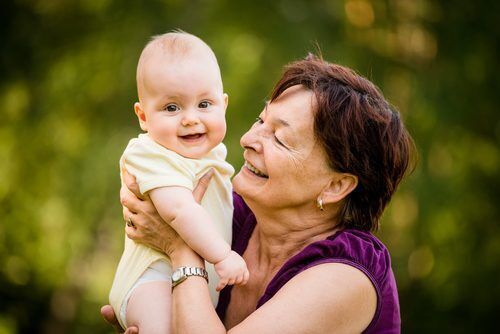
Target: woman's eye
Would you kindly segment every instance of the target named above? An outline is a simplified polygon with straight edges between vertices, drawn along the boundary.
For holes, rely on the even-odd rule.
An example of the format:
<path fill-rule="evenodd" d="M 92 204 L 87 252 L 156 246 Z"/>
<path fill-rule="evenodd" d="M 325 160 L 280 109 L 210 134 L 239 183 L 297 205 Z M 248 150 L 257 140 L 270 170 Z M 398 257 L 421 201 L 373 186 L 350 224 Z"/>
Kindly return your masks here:
<path fill-rule="evenodd" d="M 275 135 L 274 138 L 278 145 L 279 144 L 281 146 L 286 147 Z"/>
<path fill-rule="evenodd" d="M 165 111 L 171 112 L 175 112 L 179 110 L 179 107 L 177 105 L 173 104 L 170 104 L 165 107 Z"/>
<path fill-rule="evenodd" d="M 210 102 L 206 101 L 203 101 L 199 103 L 198 107 L 202 109 L 206 109 L 207 108 L 211 105 Z"/>

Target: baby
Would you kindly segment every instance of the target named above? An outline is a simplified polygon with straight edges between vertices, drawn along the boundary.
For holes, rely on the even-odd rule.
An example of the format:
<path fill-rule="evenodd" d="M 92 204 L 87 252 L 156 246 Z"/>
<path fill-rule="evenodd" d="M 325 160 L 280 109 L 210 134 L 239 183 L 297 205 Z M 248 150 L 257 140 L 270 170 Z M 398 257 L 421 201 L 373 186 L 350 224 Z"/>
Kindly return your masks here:
<path fill-rule="evenodd" d="M 208 262 L 206 266 L 209 275 L 201 268 L 179 268 L 174 274 L 168 258 L 163 254 L 125 238 L 125 248 L 117 270 L 110 294 L 110 301 L 123 328 L 132 325 L 138 326 L 141 334 L 170 332 L 170 318 L 171 288 L 190 275 L 202 276 L 208 279 L 212 300 L 216 304 L 219 291 L 227 284 L 247 284 L 248 271 L 244 260 L 230 248 L 232 217 L 232 194 L 230 178 L 235 170 L 225 160 L 227 152 L 222 142 L 226 132 L 225 114 L 228 98 L 223 89 L 220 71 L 216 58 L 210 47 L 197 37 L 184 32 L 171 32 L 154 38 L 146 45 L 140 57 L 137 70 L 137 85 L 139 101 L 133 105 L 141 127 L 145 132 L 130 141 L 120 160 L 120 165 L 136 178 L 141 193 L 149 196 L 163 219 L 174 228 L 187 244 Z M 200 205 L 193 198 L 192 191 L 199 178 L 210 169 L 214 169 L 214 175 Z"/>

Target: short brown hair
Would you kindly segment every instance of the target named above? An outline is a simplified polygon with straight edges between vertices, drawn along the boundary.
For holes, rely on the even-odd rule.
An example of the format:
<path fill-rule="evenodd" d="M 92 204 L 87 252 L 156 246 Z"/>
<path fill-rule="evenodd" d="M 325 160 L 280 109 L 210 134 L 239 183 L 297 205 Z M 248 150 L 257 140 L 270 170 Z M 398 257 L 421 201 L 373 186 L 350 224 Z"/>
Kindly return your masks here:
<path fill-rule="evenodd" d="M 349 68 L 327 62 L 309 53 L 306 59 L 287 64 L 283 75 L 272 92 L 271 101 L 275 100 L 288 88 L 295 85 L 302 85 L 314 92 L 317 102 L 314 118 L 314 132 L 327 154 L 330 167 L 335 171 L 352 174 L 358 177 L 358 185 L 348 196 L 340 213 L 339 227 L 371 231 L 378 229 L 380 217 L 410 165 L 415 143 L 405 128 L 398 111 L 386 101 L 380 90 L 372 83 Z"/>

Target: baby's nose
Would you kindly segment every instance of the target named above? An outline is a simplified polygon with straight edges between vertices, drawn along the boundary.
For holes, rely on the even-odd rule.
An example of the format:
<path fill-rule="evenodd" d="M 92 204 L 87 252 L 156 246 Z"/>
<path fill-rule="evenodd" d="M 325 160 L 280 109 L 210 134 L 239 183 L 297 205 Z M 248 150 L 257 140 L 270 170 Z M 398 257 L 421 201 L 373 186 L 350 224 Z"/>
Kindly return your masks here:
<path fill-rule="evenodd" d="M 199 123 L 200 122 L 198 116 L 194 113 L 188 112 L 190 113 L 186 113 L 182 119 L 182 125 L 185 126 L 194 125 Z"/>

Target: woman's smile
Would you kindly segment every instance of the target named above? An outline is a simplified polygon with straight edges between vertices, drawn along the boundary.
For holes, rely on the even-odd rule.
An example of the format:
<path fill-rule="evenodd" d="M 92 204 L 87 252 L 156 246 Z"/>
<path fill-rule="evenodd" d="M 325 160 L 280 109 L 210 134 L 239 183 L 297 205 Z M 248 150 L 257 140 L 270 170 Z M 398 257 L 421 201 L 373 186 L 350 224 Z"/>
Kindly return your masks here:
<path fill-rule="evenodd" d="M 245 167 L 254 174 L 260 177 L 267 178 L 269 178 L 270 177 L 263 172 L 258 169 L 249 162 L 247 161 L 245 161 L 244 167 Z"/>

